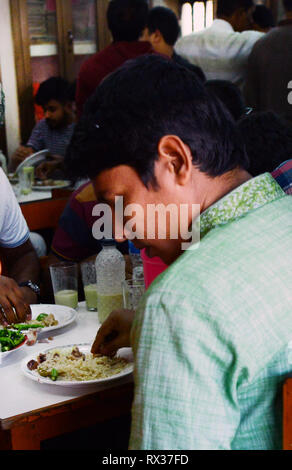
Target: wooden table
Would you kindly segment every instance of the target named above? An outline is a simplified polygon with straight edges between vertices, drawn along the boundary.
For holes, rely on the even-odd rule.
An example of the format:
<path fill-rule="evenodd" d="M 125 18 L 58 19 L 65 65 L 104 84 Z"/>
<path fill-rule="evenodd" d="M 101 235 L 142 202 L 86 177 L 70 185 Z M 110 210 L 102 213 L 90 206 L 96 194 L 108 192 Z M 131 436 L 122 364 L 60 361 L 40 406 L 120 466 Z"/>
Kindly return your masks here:
<path fill-rule="evenodd" d="M 290 378 L 285 381 L 283 389 L 283 450 L 292 450 L 292 378 Z"/>
<path fill-rule="evenodd" d="M 41 441 L 93 425 L 97 423 L 129 414 L 133 397 L 133 380 L 132 375 L 103 384 L 81 387 L 77 389 L 66 388 L 55 385 L 45 385 L 32 381 L 23 374 L 20 368 L 20 362 L 28 355 L 51 347 L 81 343 L 92 343 L 99 325 L 96 313 L 87 312 L 83 303 L 79 304 L 77 319 L 75 323 L 54 332 L 54 340 L 46 344 L 38 343 L 31 347 L 26 346 L 7 357 L 0 365 L 0 387 L 1 391 L 0 410 L 0 450 L 33 450 L 40 449 Z"/>
<path fill-rule="evenodd" d="M 72 193 L 72 189 L 53 189 L 55 190 L 43 192 L 39 191 L 34 191 L 29 195 L 18 198 L 22 212 L 31 231 L 57 227 L 59 219 Z"/>

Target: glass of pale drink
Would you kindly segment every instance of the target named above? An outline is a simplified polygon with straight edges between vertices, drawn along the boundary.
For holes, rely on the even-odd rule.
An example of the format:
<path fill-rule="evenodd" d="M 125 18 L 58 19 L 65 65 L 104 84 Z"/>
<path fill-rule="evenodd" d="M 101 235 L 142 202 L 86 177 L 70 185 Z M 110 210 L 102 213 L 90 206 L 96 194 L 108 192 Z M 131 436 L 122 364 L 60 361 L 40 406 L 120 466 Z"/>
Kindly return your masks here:
<path fill-rule="evenodd" d="M 81 264 L 81 271 L 85 297 L 87 310 L 90 311 L 97 311 L 97 294 L 96 273 L 95 262 L 85 262 Z"/>
<path fill-rule="evenodd" d="M 145 291 L 145 287 L 144 280 L 138 279 L 130 279 L 132 280 L 127 280 L 123 282 L 123 304 L 124 308 L 134 310 L 136 310 L 140 301 L 140 300 L 143 295 Z"/>
<path fill-rule="evenodd" d="M 54 294 L 55 304 L 68 306 L 75 309 L 78 305 L 78 267 L 77 263 L 72 263 L 60 262 L 62 263 L 51 265 L 50 267 L 50 271 Z"/>
<path fill-rule="evenodd" d="M 34 167 L 23 167 L 19 174 L 19 181 L 20 191 L 22 195 L 26 195 L 31 193 L 33 184 L 34 182 Z"/>

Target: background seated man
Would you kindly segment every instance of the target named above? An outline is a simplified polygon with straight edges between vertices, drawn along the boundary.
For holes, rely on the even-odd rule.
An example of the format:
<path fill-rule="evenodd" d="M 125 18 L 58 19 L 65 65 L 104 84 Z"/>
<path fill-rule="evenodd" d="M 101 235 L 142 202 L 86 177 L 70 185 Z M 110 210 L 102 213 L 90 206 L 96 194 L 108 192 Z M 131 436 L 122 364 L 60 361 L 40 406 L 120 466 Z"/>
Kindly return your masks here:
<path fill-rule="evenodd" d="M 226 107 L 236 121 L 245 113 L 246 109 L 243 96 L 241 91 L 238 86 L 229 81 L 223 80 L 206 80 L 205 85 L 206 89 L 212 93 L 214 93 Z"/>
<path fill-rule="evenodd" d="M 154 52 L 152 47 L 148 42 L 139 40 L 140 37 L 146 25 L 148 10 L 148 4 L 147 0 L 110 0 L 107 11 L 107 25 L 112 35 L 113 41 L 109 46 L 93 55 L 82 64 L 77 80 L 76 103 L 78 120 L 81 117 L 84 105 L 88 99 L 94 92 L 96 88 L 107 75 L 111 73 L 119 67 L 125 62 L 138 56 Z"/>
<path fill-rule="evenodd" d="M 277 114 L 271 111 L 265 112 L 256 112 L 244 117 L 238 121 L 237 126 L 242 136 L 250 162 L 248 171 L 254 176 L 258 175 L 265 172 L 271 172 L 281 164 L 292 157 L 292 129 L 289 124 Z"/>
<path fill-rule="evenodd" d="M 94 259 L 102 248 L 100 241 L 94 238 L 92 232 L 93 223 L 98 219 L 92 215 L 92 211 L 97 202 L 96 197 L 92 183 L 89 181 L 81 186 L 71 195 L 70 199 L 61 216 L 52 242 L 51 249 L 47 261 L 48 265 L 64 261 L 73 261 L 79 263 L 88 259 Z M 45 288 L 42 294 L 46 297 L 46 301 L 52 300 L 52 292 L 49 272 L 46 271 L 44 280 Z M 128 245 L 126 241 L 125 243 L 120 243 L 116 246 L 125 256 L 128 252 Z M 126 262 L 130 261 L 126 255 Z"/>
<path fill-rule="evenodd" d="M 158 53 L 163 54 L 171 58 L 177 63 L 186 67 L 190 70 L 196 73 L 201 80 L 205 82 L 205 76 L 201 68 L 191 63 L 175 52 L 174 47 L 180 33 L 180 28 L 178 20 L 175 14 L 171 9 L 164 7 L 158 7 L 160 6 L 150 9 L 147 19 L 147 25 L 140 39 L 146 41 L 150 42 L 154 50 Z"/>
<path fill-rule="evenodd" d="M 14 171 L 23 160 L 32 154 L 41 150 L 46 149 L 50 150 L 50 160 L 41 164 L 37 170 L 37 176 L 44 178 L 48 176 L 55 170 L 62 167 L 65 153 L 72 136 L 74 128 L 74 116 L 72 108 L 72 101 L 69 97 L 70 89 L 69 83 L 61 77 L 52 77 L 41 84 L 35 98 L 36 103 L 44 108 L 45 118 L 40 121 L 36 124 L 28 141 L 25 146 L 21 145 L 16 151 L 12 157 L 10 166 L 10 170 Z"/>
<path fill-rule="evenodd" d="M 220 0 L 216 1 L 217 9 L 216 17 L 211 26 L 201 31 L 184 36 L 178 40 L 175 46 L 176 52 L 180 54 L 192 63 L 201 67 L 205 75 L 207 80 L 215 79 L 228 80 L 242 87 L 246 77 L 247 69 L 247 60 L 255 43 L 262 37 L 263 33 L 256 31 L 251 31 L 253 21 L 252 16 L 254 5 L 253 0 Z"/>
<path fill-rule="evenodd" d="M 29 239 L 29 232 L 26 223 L 16 199 L 11 186 L 2 169 L 0 169 L 0 259 L 2 267 L 2 271 L 0 277 L 0 324 L 15 323 L 29 319 L 31 313 L 29 305 L 37 303 L 39 295 L 39 289 L 37 285 L 39 281 L 39 265 L 37 256 Z"/>
<path fill-rule="evenodd" d="M 275 27 L 275 21 L 272 10 L 266 6 L 261 4 L 260 5 L 256 5 L 253 14 L 253 29 L 257 31 L 264 32 L 266 33 L 274 27 Z"/>
<path fill-rule="evenodd" d="M 130 449 L 279 449 L 282 444 L 281 390 L 283 382 L 291 373 L 288 344 L 291 340 L 292 324 L 291 308 L 292 206 L 290 199 L 268 172 L 254 178 L 247 172 L 248 158 L 234 122 L 218 99 L 210 96 L 194 74 L 162 57 L 151 55 L 129 62 L 112 74 L 99 86 L 83 121 L 79 123 L 66 156 L 67 164 L 76 175 L 86 175 L 92 179 L 97 196 L 114 209 L 115 197 L 123 197 L 124 207 L 134 203 L 140 205 L 142 210 L 135 218 L 137 239 L 133 241 L 137 247 L 146 247 L 149 256 L 158 256 L 170 266 L 154 282 L 143 297 L 136 312 L 130 336 L 135 366 L 135 392 L 132 410 Z M 152 204 L 174 205 L 178 213 L 182 203 L 187 206 L 185 225 L 194 228 L 192 208 L 197 203 L 200 214 L 200 243 L 182 253 L 183 232 L 173 237 L 170 216 L 165 224 L 165 239 L 158 237 L 158 217 L 152 227 L 145 227 L 145 217 Z M 103 326 L 99 331 L 93 351 L 101 350 L 106 338 Z M 110 316 L 111 332 L 119 333 Z M 123 238 L 129 235 L 128 223 L 124 228 Z M 129 340 L 127 333 L 123 339 Z"/>

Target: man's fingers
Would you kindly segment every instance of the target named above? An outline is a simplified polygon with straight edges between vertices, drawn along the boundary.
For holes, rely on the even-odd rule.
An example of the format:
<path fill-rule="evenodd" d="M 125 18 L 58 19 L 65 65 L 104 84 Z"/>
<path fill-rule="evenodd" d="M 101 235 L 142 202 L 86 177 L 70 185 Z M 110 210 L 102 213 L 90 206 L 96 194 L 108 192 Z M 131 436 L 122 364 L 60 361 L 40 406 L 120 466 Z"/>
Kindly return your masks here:
<path fill-rule="evenodd" d="M 16 316 L 13 309 L 11 304 L 8 299 L 1 298 L 1 314 L 3 319 L 4 317 L 4 322 L 6 322 L 6 324 L 11 324 L 16 322 Z"/>
<path fill-rule="evenodd" d="M 117 350 L 123 347 L 124 347 L 124 345 L 123 336 L 120 336 L 120 335 L 113 340 L 103 344 L 99 347 L 100 354 L 108 356 L 112 356 L 116 354 Z"/>

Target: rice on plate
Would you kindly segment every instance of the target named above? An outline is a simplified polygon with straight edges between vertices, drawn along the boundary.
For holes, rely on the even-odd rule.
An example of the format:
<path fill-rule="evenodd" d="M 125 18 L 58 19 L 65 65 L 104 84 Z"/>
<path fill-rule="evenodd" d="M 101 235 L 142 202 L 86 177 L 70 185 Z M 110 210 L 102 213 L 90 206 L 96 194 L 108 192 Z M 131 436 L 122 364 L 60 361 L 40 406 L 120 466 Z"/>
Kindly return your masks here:
<path fill-rule="evenodd" d="M 129 362 L 123 358 L 119 357 L 110 357 L 99 355 L 94 355 L 90 353 L 82 353 L 76 345 L 75 347 L 51 349 L 44 354 L 40 353 L 36 361 L 32 360 L 27 363 L 27 368 L 32 371 L 36 371 L 40 376 L 50 378 L 53 382 L 59 379 L 63 381 L 88 381 L 107 378 L 118 374 L 129 366 Z"/>

